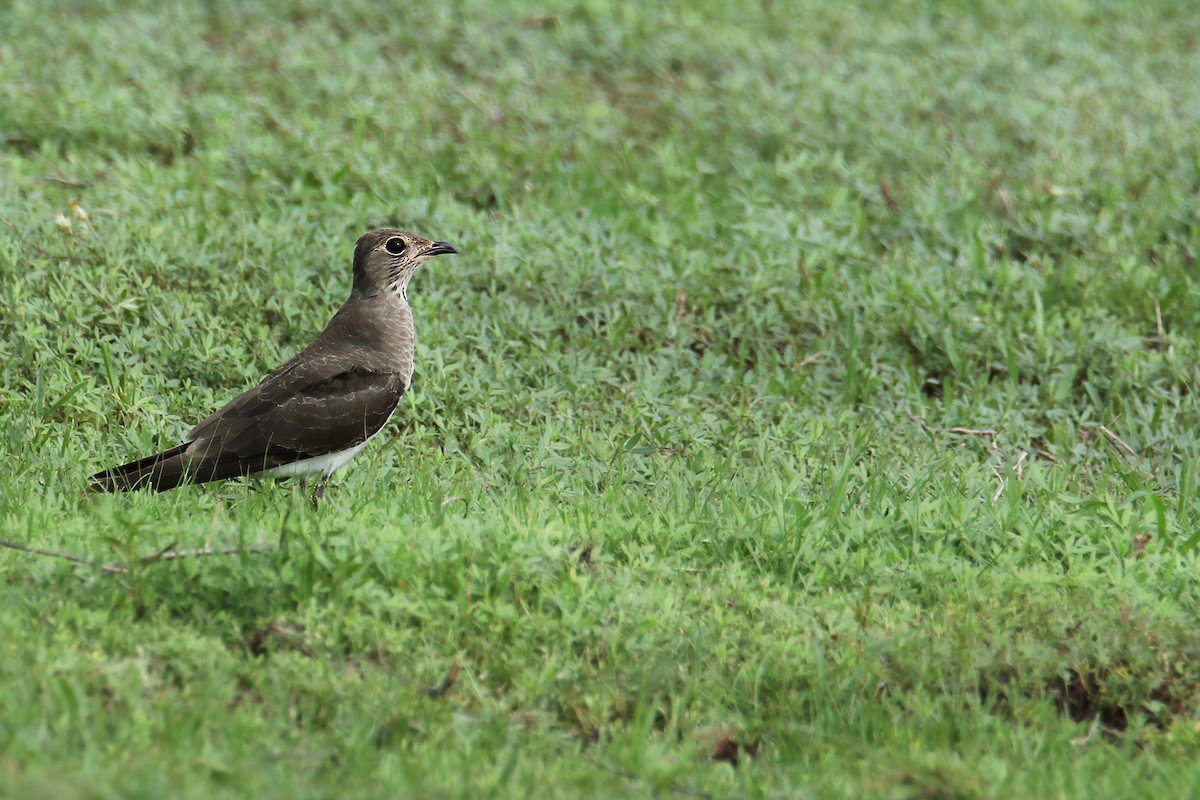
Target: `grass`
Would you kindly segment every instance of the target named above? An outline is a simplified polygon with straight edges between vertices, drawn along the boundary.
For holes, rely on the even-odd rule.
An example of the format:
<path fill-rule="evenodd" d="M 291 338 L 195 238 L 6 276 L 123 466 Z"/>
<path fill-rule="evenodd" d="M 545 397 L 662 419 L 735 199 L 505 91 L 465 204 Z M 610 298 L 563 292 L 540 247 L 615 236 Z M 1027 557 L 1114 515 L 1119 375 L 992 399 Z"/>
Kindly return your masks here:
<path fill-rule="evenodd" d="M 126 575 L 4 549 L 0 560 L 0 795 L 24 798 L 578 796 L 825 797 L 1187 796 L 1200 786 L 1199 414 L 1194 399 L 1200 314 L 1200 81 L 1194 69 L 1200 25 L 1189 2 L 752 3 L 462 2 L 395 7 L 350 1 L 329 16 L 314 2 L 251 5 L 5 4 L 0 17 L 0 536 L 9 541 L 132 566 Z M 328 504 L 312 513 L 294 483 L 232 483 L 157 495 L 83 496 L 86 475 L 177 441 L 190 426 L 306 343 L 348 292 L 350 247 L 363 230 L 394 223 L 457 244 L 464 255 L 430 264 L 410 288 L 420 337 L 415 385 L 386 433 L 332 482 Z M 269 552 L 140 564 L 139 556 L 210 543 Z"/>

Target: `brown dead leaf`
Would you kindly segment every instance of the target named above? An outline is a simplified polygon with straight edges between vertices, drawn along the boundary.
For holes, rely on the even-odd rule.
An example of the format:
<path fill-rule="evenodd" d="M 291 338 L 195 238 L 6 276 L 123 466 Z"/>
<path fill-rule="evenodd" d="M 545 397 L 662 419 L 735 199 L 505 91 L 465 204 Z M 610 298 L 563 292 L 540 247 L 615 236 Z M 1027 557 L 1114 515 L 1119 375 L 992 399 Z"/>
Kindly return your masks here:
<path fill-rule="evenodd" d="M 711 758 L 715 761 L 726 762 L 735 767 L 739 766 L 743 755 L 752 758 L 756 758 L 759 750 L 759 743 L 755 741 L 747 742 L 740 742 L 734 739 L 732 730 L 727 728 L 719 732 L 711 753 Z"/>
<path fill-rule="evenodd" d="M 244 647 L 256 656 L 263 656 L 276 647 L 283 646 L 297 651 L 310 658 L 314 654 L 304 641 L 305 628 L 301 625 L 286 624 L 273 619 L 255 630 L 243 643 Z"/>
<path fill-rule="evenodd" d="M 732 738 L 732 732 L 729 730 L 725 730 L 718 739 L 713 749 L 711 756 L 713 760 L 727 762 L 736 767 L 739 763 L 739 745 L 737 741 Z"/>
<path fill-rule="evenodd" d="M 900 212 L 900 206 L 893 194 L 891 187 L 887 181 L 881 180 L 878 185 L 878 187 L 888 209 L 894 214 Z"/>
<path fill-rule="evenodd" d="M 577 554 L 577 560 L 580 565 L 585 566 L 589 566 L 593 563 L 592 558 L 595 545 L 594 541 L 589 541 L 586 545 L 581 548 L 577 546 L 569 546 L 566 551 L 572 555 Z"/>
<path fill-rule="evenodd" d="M 557 28 L 559 21 L 558 16 L 551 14 L 537 14 L 526 18 L 521 24 L 523 28 L 534 30 L 552 30 Z"/>

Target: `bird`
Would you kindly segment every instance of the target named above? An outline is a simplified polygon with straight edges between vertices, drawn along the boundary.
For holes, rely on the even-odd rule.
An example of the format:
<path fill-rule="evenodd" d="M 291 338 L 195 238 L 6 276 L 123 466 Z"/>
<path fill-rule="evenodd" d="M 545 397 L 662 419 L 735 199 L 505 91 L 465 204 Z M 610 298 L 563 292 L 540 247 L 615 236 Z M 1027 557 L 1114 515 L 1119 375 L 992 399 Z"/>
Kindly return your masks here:
<path fill-rule="evenodd" d="M 352 459 L 387 423 L 410 386 L 414 366 L 415 326 L 407 295 L 410 280 L 424 262 L 432 257 L 459 252 L 453 245 L 391 228 L 368 231 L 356 241 L 353 258 L 353 284 L 348 298 L 313 342 L 249 389 L 193 427 L 182 443 L 170 449 L 97 472 L 89 478 L 89 492 L 113 492 L 149 489 L 160 492 L 182 486 L 245 476 L 300 477 L 302 494 L 308 477 L 317 476 L 310 500 L 318 508 L 331 474 Z"/>

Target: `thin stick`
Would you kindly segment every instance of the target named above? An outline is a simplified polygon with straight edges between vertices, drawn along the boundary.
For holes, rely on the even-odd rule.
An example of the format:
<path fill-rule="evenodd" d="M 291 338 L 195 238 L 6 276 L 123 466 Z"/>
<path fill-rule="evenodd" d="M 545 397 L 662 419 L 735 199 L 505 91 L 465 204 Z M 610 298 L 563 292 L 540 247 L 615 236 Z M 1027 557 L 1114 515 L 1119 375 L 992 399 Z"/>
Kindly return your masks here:
<path fill-rule="evenodd" d="M 976 429 L 957 426 L 945 429 L 945 433 L 957 435 L 978 437 L 983 438 L 990 438 L 991 440 L 988 444 L 989 449 L 994 452 L 999 452 L 1000 449 L 997 443 L 997 431 L 990 429 Z"/>
<path fill-rule="evenodd" d="M 161 556 L 165 554 L 174 550 L 178 546 L 178 542 L 173 542 L 173 543 L 164 548 L 158 552 L 157 556 Z"/>
<path fill-rule="evenodd" d="M 1023 480 L 1023 462 L 1028 458 L 1029 452 L 1022 450 L 1014 461 L 1010 468 L 1018 480 Z M 1007 485 L 1007 478 L 998 470 L 993 465 L 992 470 L 994 474 L 1001 483 L 993 495 L 991 501 L 994 505 L 999 500 Z"/>
<path fill-rule="evenodd" d="M 988 429 L 974 429 L 962 427 L 952 427 L 945 429 L 947 433 L 962 435 L 977 436 L 988 436 L 993 437 L 997 435 L 996 431 Z"/>
<path fill-rule="evenodd" d="M 825 357 L 825 353 L 818 351 L 807 356 L 797 363 L 797 366 L 805 366 L 813 364 L 821 360 Z"/>
<path fill-rule="evenodd" d="M 1090 726 L 1087 733 L 1084 737 L 1070 740 L 1074 746 L 1085 746 L 1091 742 L 1100 726 L 1100 716 L 1095 717 Z"/>
<path fill-rule="evenodd" d="M 1153 302 L 1155 311 L 1155 325 L 1154 348 L 1160 351 L 1168 351 L 1169 349 L 1166 341 L 1165 332 L 1165 327 L 1160 304 L 1155 296 L 1149 292 L 1146 292 L 1147 297 Z"/>
<path fill-rule="evenodd" d="M 1111 443 L 1123 450 L 1129 455 L 1136 458 L 1137 454 L 1135 450 L 1118 436 L 1104 425 L 1099 425 L 1098 428 L 1106 437 Z"/>
<path fill-rule="evenodd" d="M 267 548 L 260 546 L 242 548 L 235 546 L 216 548 L 210 546 L 186 550 L 175 550 L 173 545 L 167 549 L 154 554 L 137 559 L 137 564 L 148 564 L 164 561 L 170 561 L 182 558 L 221 555 L 235 555 L 241 553 L 263 553 L 268 552 Z M 99 569 L 103 572 L 111 574 L 123 574 L 129 572 L 129 565 L 118 563 L 98 564 L 76 555 L 64 552 L 32 547 L 0 539 L 0 546 L 32 554 L 62 559 L 86 566 Z"/>
<path fill-rule="evenodd" d="M 999 486 L 992 496 L 991 501 L 993 505 L 998 501 L 1005 489 L 1007 484 L 1007 479 L 994 467 L 992 467 L 992 471 L 999 481 Z"/>
<path fill-rule="evenodd" d="M 227 546 L 219 548 L 215 548 L 210 545 L 204 547 L 184 550 L 169 550 L 138 559 L 138 564 L 149 564 L 164 561 L 168 561 L 191 557 L 198 557 L 224 555 L 237 555 L 243 553 L 264 553 L 269 552 L 268 548 L 261 546 L 240 547 L 236 546 Z M 128 571 L 126 566 L 119 564 L 104 565 L 104 570 L 113 571 Z"/>
<path fill-rule="evenodd" d="M 0 546 L 32 554 L 59 558 L 88 566 L 94 566 L 92 563 L 81 557 L 62 552 L 31 547 L 8 541 L 0 540 Z"/>
<path fill-rule="evenodd" d="M 44 175 L 36 180 L 45 183 L 54 183 L 73 188 L 88 188 L 92 185 L 84 180 L 58 175 Z"/>

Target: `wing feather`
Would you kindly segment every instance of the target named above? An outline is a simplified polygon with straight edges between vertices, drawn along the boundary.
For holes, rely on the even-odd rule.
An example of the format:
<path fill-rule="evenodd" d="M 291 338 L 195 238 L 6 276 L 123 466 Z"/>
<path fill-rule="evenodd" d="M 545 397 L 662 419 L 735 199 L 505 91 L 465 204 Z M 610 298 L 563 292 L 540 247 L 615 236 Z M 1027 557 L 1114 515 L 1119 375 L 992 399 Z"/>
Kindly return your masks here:
<path fill-rule="evenodd" d="M 393 412 L 406 387 L 404 377 L 398 374 L 374 372 L 353 367 L 340 369 L 336 363 L 309 362 L 298 365 L 287 365 L 195 427 L 189 435 L 189 453 L 208 459 L 232 456 L 242 461 L 272 466 L 343 450 L 364 442 L 384 425 Z"/>

